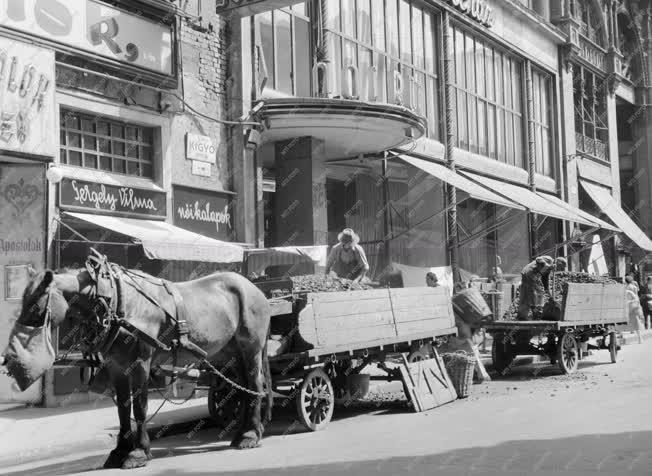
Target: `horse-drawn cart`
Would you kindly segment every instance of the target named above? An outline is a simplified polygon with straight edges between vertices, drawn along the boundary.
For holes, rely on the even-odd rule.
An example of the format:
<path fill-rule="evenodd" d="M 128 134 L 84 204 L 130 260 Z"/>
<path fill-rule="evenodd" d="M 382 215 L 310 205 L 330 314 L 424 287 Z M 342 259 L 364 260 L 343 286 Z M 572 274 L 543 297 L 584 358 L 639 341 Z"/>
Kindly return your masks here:
<path fill-rule="evenodd" d="M 432 345 L 457 333 L 450 298 L 445 288 L 425 288 L 378 289 L 355 291 L 295 294 L 289 308 L 273 298 L 272 332 L 281 327 L 287 335 L 299 335 L 302 342 L 308 343 L 309 350 L 294 351 L 291 347 L 287 351 L 270 357 L 274 396 L 286 405 L 291 401 L 296 405 L 299 421 L 308 429 L 314 431 L 324 428 L 331 420 L 336 401 L 363 397 L 370 379 L 394 380 L 402 378 L 400 370 L 385 366 L 387 356 L 405 354 L 408 362 L 428 359 L 435 354 Z M 209 410 L 220 426 L 225 426 L 237 412 L 238 399 L 226 399 L 229 387 L 223 385 L 210 389 Z M 367 366 L 374 363 L 387 374 L 364 377 L 360 374 Z M 451 387 L 441 391 L 456 392 Z"/>
<path fill-rule="evenodd" d="M 557 363 L 563 373 L 570 374 L 577 370 L 579 361 L 583 358 L 583 349 L 609 349 L 612 363 L 616 362 L 618 349 L 617 326 L 628 324 L 627 304 L 625 300 L 625 286 L 620 284 L 591 284 L 569 283 L 563 300 L 560 320 L 497 320 L 482 325 L 493 338 L 492 353 L 494 369 L 502 373 L 507 373 L 516 357 L 520 355 L 540 355 L 547 356 L 552 364 Z M 591 338 L 597 338 L 597 342 L 593 344 L 588 343 Z"/>

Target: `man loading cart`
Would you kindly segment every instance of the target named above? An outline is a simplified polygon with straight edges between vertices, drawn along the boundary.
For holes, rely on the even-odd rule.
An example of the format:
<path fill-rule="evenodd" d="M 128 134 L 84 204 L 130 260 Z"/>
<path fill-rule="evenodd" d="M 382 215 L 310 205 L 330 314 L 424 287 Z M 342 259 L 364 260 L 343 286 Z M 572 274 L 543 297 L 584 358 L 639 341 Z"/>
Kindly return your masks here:
<path fill-rule="evenodd" d="M 519 302 L 517 320 L 528 320 L 531 312 L 534 319 L 540 318 L 545 302 L 545 294 L 548 287 L 548 281 L 550 273 L 554 267 L 556 271 L 564 271 L 567 266 L 567 262 L 565 258 L 560 258 L 554 259 L 549 256 L 540 256 L 524 267 L 521 273 L 522 278 L 519 296 Z"/>

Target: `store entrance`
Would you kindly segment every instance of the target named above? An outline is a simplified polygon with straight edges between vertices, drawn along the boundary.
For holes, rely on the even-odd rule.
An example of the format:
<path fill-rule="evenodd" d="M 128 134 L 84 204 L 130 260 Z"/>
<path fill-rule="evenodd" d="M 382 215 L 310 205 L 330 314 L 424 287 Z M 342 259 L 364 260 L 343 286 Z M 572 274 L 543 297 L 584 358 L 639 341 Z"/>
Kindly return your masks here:
<path fill-rule="evenodd" d="M 46 253 L 46 202 L 47 191 L 44 165 L 22 162 L 18 159 L 0 157 L 0 344 L 1 350 L 5 349 L 12 328 L 21 310 L 21 298 L 28 279 L 27 269 L 29 265 L 38 270 L 44 269 Z M 19 391 L 10 377 L 0 374 L 0 403 L 29 402 L 38 402 L 41 398 L 41 381 L 37 382 L 24 392 Z"/>

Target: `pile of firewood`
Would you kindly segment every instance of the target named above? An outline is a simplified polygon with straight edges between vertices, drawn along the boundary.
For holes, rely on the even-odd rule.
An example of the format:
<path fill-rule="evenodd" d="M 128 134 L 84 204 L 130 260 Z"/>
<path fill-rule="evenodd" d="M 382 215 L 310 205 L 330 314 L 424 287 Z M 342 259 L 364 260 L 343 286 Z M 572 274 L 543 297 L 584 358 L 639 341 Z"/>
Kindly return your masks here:
<path fill-rule="evenodd" d="M 545 294 L 545 303 L 543 307 L 529 313 L 528 319 L 538 320 L 561 320 L 563 301 L 568 289 L 568 283 L 586 283 L 609 284 L 617 284 L 617 282 L 607 277 L 592 275 L 587 273 L 573 272 L 558 272 L 549 274 L 548 287 Z M 517 320 L 519 289 L 517 291 L 515 299 L 510 306 L 503 318 L 506 320 Z"/>
<path fill-rule="evenodd" d="M 320 274 L 296 276 L 291 277 L 293 284 L 293 292 L 299 294 L 317 292 L 332 292 L 356 290 L 362 290 L 373 289 L 369 286 L 361 283 L 356 283 L 349 279 Z"/>

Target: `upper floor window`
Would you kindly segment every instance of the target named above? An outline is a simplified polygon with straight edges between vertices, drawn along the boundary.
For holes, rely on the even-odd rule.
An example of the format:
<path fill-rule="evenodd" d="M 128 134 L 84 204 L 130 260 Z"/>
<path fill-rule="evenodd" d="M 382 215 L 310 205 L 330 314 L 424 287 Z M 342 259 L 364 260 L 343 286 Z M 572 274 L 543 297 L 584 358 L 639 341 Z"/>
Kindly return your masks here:
<path fill-rule="evenodd" d="M 455 118 L 458 147 L 519 167 L 525 167 L 523 147 L 522 63 L 516 58 L 506 53 L 487 42 L 471 35 L 461 28 L 453 26 L 454 62 L 452 81 L 455 90 L 454 101 Z"/>
<path fill-rule="evenodd" d="M 578 65 L 574 65 L 573 73 L 576 144 L 577 151 L 593 157 L 604 160 L 609 160 L 607 145 L 608 141 L 606 94 L 604 82 L 593 73 Z"/>
<path fill-rule="evenodd" d="M 259 33 L 259 40 L 264 59 L 265 71 L 263 71 L 267 78 L 267 87 L 291 95 L 306 97 L 310 96 L 311 72 L 310 27 L 306 2 L 289 7 L 267 12 L 255 16 L 256 27 Z"/>
<path fill-rule="evenodd" d="M 533 69 L 532 73 L 533 89 L 534 135 L 536 172 L 540 174 L 552 177 L 554 176 L 553 145 L 553 137 L 552 121 L 553 113 L 552 90 L 552 77 L 546 73 Z"/>
<path fill-rule="evenodd" d="M 153 134 L 155 129 L 109 119 L 99 116 L 80 113 L 68 110 L 61 109 L 60 116 L 60 163 L 69 165 L 95 169 L 122 174 L 149 178 L 153 178 Z"/>
<path fill-rule="evenodd" d="M 550 0 L 517 0 L 522 4 L 535 12 L 549 22 L 550 18 Z"/>
<path fill-rule="evenodd" d="M 351 66 L 357 68 L 359 90 L 358 95 L 361 100 L 379 101 L 393 103 L 398 102 L 415 110 L 428 118 L 429 129 L 428 135 L 435 138 L 439 137 L 438 60 L 436 41 L 437 17 L 414 0 L 325 0 L 327 9 L 328 57 L 332 65 L 329 86 L 334 96 L 341 94 L 345 86 L 342 81 L 351 79 L 341 72 Z"/>
<path fill-rule="evenodd" d="M 602 47 L 606 47 L 606 33 L 604 29 L 604 23 L 602 19 L 602 13 L 596 6 L 594 1 L 582 0 L 575 0 L 571 2 L 571 14 L 580 24 L 580 31 L 583 36 Z"/>

